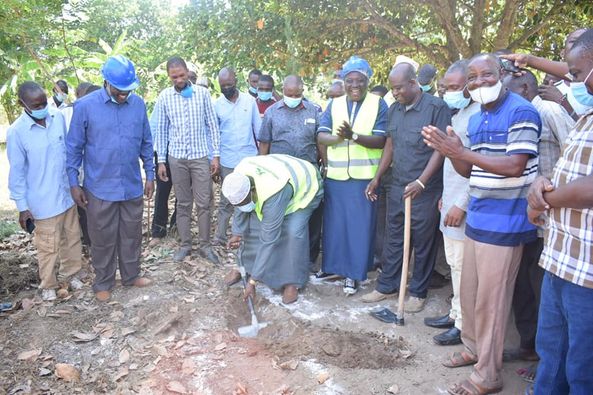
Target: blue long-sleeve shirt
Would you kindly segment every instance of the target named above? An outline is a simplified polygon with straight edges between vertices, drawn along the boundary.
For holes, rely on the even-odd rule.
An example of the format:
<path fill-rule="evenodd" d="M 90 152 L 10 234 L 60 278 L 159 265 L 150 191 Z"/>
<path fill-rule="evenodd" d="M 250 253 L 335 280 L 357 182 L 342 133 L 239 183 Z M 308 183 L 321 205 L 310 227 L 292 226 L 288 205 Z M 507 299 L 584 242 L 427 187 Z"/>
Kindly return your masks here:
<path fill-rule="evenodd" d="M 139 158 L 143 163 L 146 179 L 150 181 L 154 180 L 153 147 L 149 122 L 144 101 L 137 95 L 131 94 L 123 105 L 112 102 L 105 89 L 100 89 L 75 102 L 73 115 L 67 139 L 67 169 L 70 186 L 77 186 L 80 164 L 84 164 L 84 188 L 91 192 L 97 198 L 108 201 L 121 201 L 135 199 L 143 194 L 143 186 L 140 171 Z"/>
<path fill-rule="evenodd" d="M 35 219 L 45 219 L 53 217 L 64 212 L 74 205 L 70 192 L 65 167 L 66 153 L 65 143 L 66 133 L 66 127 L 64 118 L 58 110 L 50 108 L 45 127 L 39 125 L 28 115 L 24 113 L 9 127 L 7 134 L 7 152 L 10 165 L 9 178 L 9 189 L 11 199 L 15 201 L 18 211 L 24 211 L 29 210 Z"/>

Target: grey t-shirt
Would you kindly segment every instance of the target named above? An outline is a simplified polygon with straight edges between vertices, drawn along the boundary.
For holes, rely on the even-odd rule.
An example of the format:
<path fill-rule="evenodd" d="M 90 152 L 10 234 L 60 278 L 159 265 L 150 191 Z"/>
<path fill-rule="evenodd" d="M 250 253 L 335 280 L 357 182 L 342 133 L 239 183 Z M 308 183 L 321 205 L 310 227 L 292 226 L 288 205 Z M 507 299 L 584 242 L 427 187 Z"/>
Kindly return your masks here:
<path fill-rule="evenodd" d="M 293 109 L 286 106 L 283 99 L 266 110 L 258 137 L 258 141 L 266 143 L 270 143 L 270 154 L 286 154 L 313 163 L 317 162 L 316 132 L 319 125 L 319 113 L 317 107 L 307 101 L 303 101 L 300 105 Z"/>

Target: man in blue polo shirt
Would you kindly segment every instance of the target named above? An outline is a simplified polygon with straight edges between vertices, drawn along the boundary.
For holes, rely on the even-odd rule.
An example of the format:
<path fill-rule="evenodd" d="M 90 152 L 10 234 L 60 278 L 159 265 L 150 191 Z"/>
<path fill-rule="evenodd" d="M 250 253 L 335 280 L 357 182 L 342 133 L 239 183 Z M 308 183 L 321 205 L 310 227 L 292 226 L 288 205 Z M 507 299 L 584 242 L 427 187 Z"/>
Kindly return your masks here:
<path fill-rule="evenodd" d="M 470 199 L 467 210 L 466 236 L 460 291 L 462 312 L 464 319 L 462 335 L 465 351 L 454 353 L 444 365 L 448 368 L 475 364 L 473 372 L 469 378 L 449 388 L 450 394 L 491 393 L 502 390 L 502 360 L 505 330 L 510 310 L 514 285 L 518 271 L 524 244 L 536 239 L 536 229 L 528 220 L 526 213 L 527 204 L 526 197 L 529 186 L 537 174 L 537 150 L 541 127 L 539 114 L 532 104 L 515 93 L 509 92 L 502 87 L 500 66 L 496 57 L 489 54 L 481 54 L 473 58 L 468 66 L 467 87 L 473 100 L 483 105 L 481 111 L 470 118 L 468 129 L 470 147 L 466 148 L 450 126 L 446 134 L 431 125 L 422 129 L 426 144 L 450 158 L 457 173 L 470 178 Z"/>

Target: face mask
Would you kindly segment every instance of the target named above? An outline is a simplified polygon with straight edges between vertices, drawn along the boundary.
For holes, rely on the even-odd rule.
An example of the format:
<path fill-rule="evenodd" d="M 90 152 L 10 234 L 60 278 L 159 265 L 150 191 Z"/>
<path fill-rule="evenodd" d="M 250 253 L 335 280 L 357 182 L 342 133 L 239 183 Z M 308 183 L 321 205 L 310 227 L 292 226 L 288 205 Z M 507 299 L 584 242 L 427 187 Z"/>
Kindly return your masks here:
<path fill-rule="evenodd" d="M 232 87 L 225 88 L 221 88 L 221 92 L 226 98 L 230 100 L 235 94 L 236 92 L 236 86 L 232 86 Z"/>
<path fill-rule="evenodd" d="M 301 103 L 302 99 L 302 97 L 297 98 L 285 97 L 283 99 L 285 104 L 290 108 L 295 108 Z"/>
<path fill-rule="evenodd" d="M 449 91 L 445 92 L 443 99 L 446 103 L 451 109 L 463 109 L 469 105 L 471 99 L 464 96 L 464 90 L 459 91 Z"/>
<path fill-rule="evenodd" d="M 573 95 L 576 101 L 581 105 L 589 107 L 593 107 L 593 95 L 590 94 L 587 89 L 586 82 L 589 78 L 593 72 L 593 68 L 582 82 L 571 82 L 570 87 Z"/>
<path fill-rule="evenodd" d="M 473 100 L 483 105 L 488 104 L 496 100 L 500 93 L 502 88 L 502 84 L 500 80 L 493 86 L 485 86 L 477 88 L 473 90 L 469 90 L 470 95 Z"/>
<path fill-rule="evenodd" d="M 58 102 L 62 103 L 66 100 L 67 96 L 65 93 L 56 93 L 54 96 L 54 97 Z"/>
<path fill-rule="evenodd" d="M 112 103 L 119 105 L 120 104 L 122 104 L 118 102 L 112 94 L 111 92 L 110 85 L 108 91 Z M 125 100 L 123 102 L 127 101 L 131 93 L 131 90 L 126 96 Z"/>
<path fill-rule="evenodd" d="M 247 213 L 251 212 L 255 210 L 256 204 L 252 201 L 247 204 L 240 206 L 236 206 L 236 208 L 243 212 Z"/>
<path fill-rule="evenodd" d="M 258 91 L 257 93 L 258 97 L 261 101 L 268 101 L 272 99 L 272 92 L 263 92 Z"/>
<path fill-rule="evenodd" d="M 249 86 L 249 92 L 255 95 L 257 95 L 258 94 L 257 89 L 251 86 Z"/>
<path fill-rule="evenodd" d="M 421 90 L 424 92 L 429 92 L 431 90 L 432 86 L 430 85 L 420 85 Z"/>
<path fill-rule="evenodd" d="M 29 112 L 30 116 L 37 120 L 42 120 L 46 118 L 49 112 L 49 107 L 47 104 L 43 109 L 35 110 L 30 110 L 26 105 L 25 107 Z"/>
<path fill-rule="evenodd" d="M 186 86 L 180 91 L 180 95 L 185 98 L 191 98 L 193 95 L 193 87 L 189 81 Z"/>

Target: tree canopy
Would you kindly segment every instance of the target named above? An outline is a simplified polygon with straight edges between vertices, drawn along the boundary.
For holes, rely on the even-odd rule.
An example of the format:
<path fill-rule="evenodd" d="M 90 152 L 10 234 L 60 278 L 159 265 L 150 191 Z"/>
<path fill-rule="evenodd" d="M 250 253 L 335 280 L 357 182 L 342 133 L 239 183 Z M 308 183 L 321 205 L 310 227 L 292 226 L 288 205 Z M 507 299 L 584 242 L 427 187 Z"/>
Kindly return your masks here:
<path fill-rule="evenodd" d="M 151 103 L 160 90 L 168 84 L 163 64 L 169 56 L 178 55 L 197 65 L 201 74 L 213 78 L 221 67 L 229 65 L 241 71 L 256 67 L 280 78 L 289 73 L 298 73 L 312 86 L 322 87 L 350 55 L 357 54 L 368 58 L 375 70 L 375 81 L 384 83 L 396 55 L 405 54 L 414 58 L 420 63 L 431 63 L 442 69 L 455 60 L 475 54 L 505 48 L 515 51 L 525 51 L 557 59 L 566 34 L 577 28 L 593 26 L 593 4 L 587 0 L 420 0 L 416 2 L 396 0 L 184 0 L 99 0 L 3 0 L 0 5 L 0 100 L 10 120 L 17 114 L 15 91 L 17 84 L 28 79 L 37 80 L 49 90 L 56 79 L 64 79 L 74 86 L 83 81 L 101 83 L 99 67 L 110 54 L 123 53 L 134 61 L 142 82 L 139 92 Z"/>

